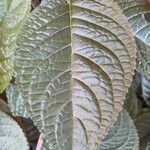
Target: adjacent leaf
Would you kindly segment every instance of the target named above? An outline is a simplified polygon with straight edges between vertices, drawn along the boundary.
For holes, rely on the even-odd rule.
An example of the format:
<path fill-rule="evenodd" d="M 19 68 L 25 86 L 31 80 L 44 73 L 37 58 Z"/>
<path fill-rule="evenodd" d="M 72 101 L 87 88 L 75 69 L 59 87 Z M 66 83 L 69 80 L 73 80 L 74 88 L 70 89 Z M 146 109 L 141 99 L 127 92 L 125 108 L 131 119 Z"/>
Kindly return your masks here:
<path fill-rule="evenodd" d="M 135 62 L 136 49 L 134 40 L 130 31 L 126 20 L 119 8 L 112 0 L 52 0 L 44 0 L 38 8 L 31 14 L 18 38 L 18 46 L 16 54 L 16 62 L 17 82 L 19 86 L 26 104 L 27 108 L 35 123 L 51 145 L 53 150 L 90 149 L 96 149 L 99 141 L 105 135 L 116 119 L 122 107 L 126 92 L 132 79 Z"/>
<path fill-rule="evenodd" d="M 145 150 L 150 150 L 150 143 L 148 143 Z"/>
<path fill-rule="evenodd" d="M 137 131 L 132 120 L 128 114 L 126 110 L 123 110 L 119 115 L 117 120 L 114 125 L 109 131 L 105 138 L 102 141 L 99 147 L 99 150 L 138 150 L 139 148 L 139 144 Z"/>
<path fill-rule="evenodd" d="M 138 101 L 138 111 L 140 111 L 145 104 L 144 100 L 143 102 L 142 88 L 142 79 L 143 75 L 135 71 L 135 74 L 133 78 L 133 84 L 135 89 L 137 101 Z"/>
<path fill-rule="evenodd" d="M 27 141 L 23 132 L 19 125 L 11 118 L 7 115 L 4 112 L 0 111 L 0 148 L 4 150 L 27 150 L 29 149 Z"/>
<path fill-rule="evenodd" d="M 42 150 L 52 150 L 51 145 L 50 145 L 44 140 L 42 147 Z"/>
<path fill-rule="evenodd" d="M 123 11 L 129 22 L 133 32 L 135 36 L 145 43 L 150 44 L 150 21 L 149 17 L 150 13 L 150 5 L 143 0 L 113 0 L 116 1 Z"/>
<path fill-rule="evenodd" d="M 138 108 L 138 100 L 137 100 L 135 88 L 133 82 L 132 84 L 128 91 L 126 98 L 125 105 L 124 105 L 126 109 L 129 113 L 133 120 L 135 118 L 138 113 L 139 109 Z"/>
<path fill-rule="evenodd" d="M 136 92 L 136 96 L 137 95 L 139 94 L 140 96 L 142 88 L 141 85 L 142 76 L 139 72 L 135 71 L 135 75 L 133 77 L 133 84 L 135 88 Z"/>
<path fill-rule="evenodd" d="M 7 89 L 6 90 L 7 97 L 10 109 L 14 116 L 21 116 L 26 118 L 30 117 L 29 116 L 24 105 L 22 96 L 21 95 L 20 91 L 18 91 L 18 89 L 17 85 L 9 85 Z"/>
<path fill-rule="evenodd" d="M 14 59 L 13 52 L 16 47 L 16 39 L 22 25 L 26 17 L 30 10 L 30 0 L 1 0 L 0 3 L 0 26 L 0 92 L 2 92 L 7 86 L 12 77 L 13 73 L 13 61 Z"/>
<path fill-rule="evenodd" d="M 142 95 L 144 100 L 149 107 L 150 105 L 150 77 L 148 76 L 144 76 L 143 74 L 142 78 L 141 82 L 142 80 L 141 84 L 142 82 Z"/>
<path fill-rule="evenodd" d="M 145 150 L 146 147 L 150 140 L 150 126 L 149 128 L 150 124 L 150 112 L 149 110 L 147 111 L 142 111 L 144 112 L 140 114 L 142 115 L 138 115 L 140 116 L 136 119 L 135 124 L 137 128 L 139 134 L 140 142 L 140 148 L 141 150 Z"/>
<path fill-rule="evenodd" d="M 128 92 L 126 98 L 125 105 L 124 105 L 126 110 L 128 111 L 130 116 L 131 116 L 133 120 L 137 117 L 138 114 L 141 110 L 144 105 L 145 107 L 145 101 L 143 100 L 142 87 L 142 81 L 143 75 L 142 75 L 139 73 L 135 71 L 135 75 L 134 75 L 132 84 L 128 90 Z"/>
<path fill-rule="evenodd" d="M 143 73 L 141 74 L 149 75 L 150 73 L 150 58 L 149 60 L 150 56 L 150 46 L 141 41 L 140 39 L 136 38 L 137 46 L 138 50 L 137 48 L 137 57 L 138 55 L 137 60 L 137 68 L 136 68 L 138 72 Z"/>
<path fill-rule="evenodd" d="M 149 60 L 150 52 L 150 15 L 150 4 L 144 0 L 113 0 L 118 3 L 118 4 L 121 8 L 126 16 L 131 27 L 136 40 L 138 46 L 138 50 L 137 67 L 137 71 L 138 71 L 143 74 L 150 74 L 150 64 Z"/>
<path fill-rule="evenodd" d="M 146 104 L 143 97 L 142 86 L 143 83 L 142 82 L 143 75 L 135 71 L 135 75 L 134 75 L 132 84 L 128 91 L 126 98 L 125 104 L 124 105 L 125 109 L 126 109 L 133 120 L 135 121 L 136 118 L 143 108 L 143 107 L 147 106 L 144 104 Z"/>

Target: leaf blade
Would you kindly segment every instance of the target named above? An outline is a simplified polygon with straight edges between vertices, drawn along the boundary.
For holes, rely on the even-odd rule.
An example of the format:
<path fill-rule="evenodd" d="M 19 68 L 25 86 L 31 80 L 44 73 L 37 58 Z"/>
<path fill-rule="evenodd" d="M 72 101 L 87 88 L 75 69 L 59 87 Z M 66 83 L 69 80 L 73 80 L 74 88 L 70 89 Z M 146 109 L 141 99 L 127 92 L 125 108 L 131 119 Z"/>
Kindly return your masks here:
<path fill-rule="evenodd" d="M 140 142 L 140 149 L 145 149 L 147 145 L 149 143 L 150 137 L 149 135 L 150 131 L 149 126 L 150 118 L 149 120 L 150 116 L 150 112 L 149 109 L 145 110 L 143 109 L 135 121 L 135 124 L 137 128 L 139 134 Z"/>
<path fill-rule="evenodd" d="M 124 149 L 129 150 L 135 150 L 139 149 L 139 144 L 137 131 L 132 120 L 126 110 L 123 110 L 119 115 L 117 120 L 114 125 L 109 131 L 105 138 L 102 141 L 99 147 L 100 150 L 120 150 Z"/>
<path fill-rule="evenodd" d="M 21 116 L 27 118 L 29 118 L 29 116 L 24 105 L 23 100 L 23 99 L 20 92 L 19 93 L 17 85 L 13 85 L 11 84 L 7 87 L 6 91 L 6 95 L 8 100 L 8 102 L 10 109 L 14 116 Z"/>
<path fill-rule="evenodd" d="M 0 8 L 2 8 L 0 19 L 0 61 L 0 92 L 4 92 L 3 91 L 7 86 L 13 75 L 14 70 L 13 67 L 14 58 L 13 53 L 16 47 L 16 41 L 18 33 L 26 17 L 30 10 L 30 1 L 28 0 L 23 1 L 21 0 L 16 1 L 14 0 L 9 1 L 5 0 L 7 1 L 1 1 L 0 4 Z"/>
<path fill-rule="evenodd" d="M 150 12 L 150 6 L 148 2 L 141 0 L 135 0 L 137 1 L 131 0 L 124 0 L 126 1 L 120 0 L 114 0 L 121 8 L 126 16 L 131 28 L 134 36 L 136 40 L 138 52 L 137 55 L 138 56 L 137 63 L 137 71 L 141 73 L 142 74 L 149 75 L 149 58 L 148 60 L 150 53 L 150 22 L 149 18 Z"/>
<path fill-rule="evenodd" d="M 0 129 L 1 129 L 0 136 L 1 141 L 0 143 L 0 147 L 3 149 L 13 149 L 17 150 L 21 149 L 25 150 L 29 149 L 27 141 L 23 132 L 19 125 L 11 118 L 7 115 L 4 112 L 0 111 L 0 126 L 1 124 Z"/>
<path fill-rule="evenodd" d="M 104 136 L 109 128 L 113 123 L 122 107 L 125 96 L 125 92 L 130 84 L 135 64 L 135 44 L 126 21 L 124 21 L 124 17 L 117 5 L 115 5 L 113 1 L 94 1 L 90 0 L 82 1 L 81 0 L 68 3 L 62 0 L 54 1 L 48 2 L 50 1 L 45 0 L 41 5 L 29 18 L 19 39 L 16 62 L 16 70 L 18 74 L 17 82 L 20 87 L 23 96 L 26 101 L 26 106 L 32 117 L 32 118 L 54 149 L 87 149 L 85 148 L 94 149 L 98 140 Z M 114 12 L 111 17 L 107 13 L 111 11 Z M 47 127 L 52 129 L 47 133 Z M 103 19 L 105 19 L 106 23 L 102 23 Z M 97 16 L 98 21 L 94 20 Z M 45 12 L 48 12 L 48 18 Z M 92 131 L 91 130 L 92 125 L 94 127 Z M 29 24 L 31 28 L 27 28 Z M 80 132 L 76 129 L 79 128 Z M 34 21 L 34 27 L 32 25 Z"/>

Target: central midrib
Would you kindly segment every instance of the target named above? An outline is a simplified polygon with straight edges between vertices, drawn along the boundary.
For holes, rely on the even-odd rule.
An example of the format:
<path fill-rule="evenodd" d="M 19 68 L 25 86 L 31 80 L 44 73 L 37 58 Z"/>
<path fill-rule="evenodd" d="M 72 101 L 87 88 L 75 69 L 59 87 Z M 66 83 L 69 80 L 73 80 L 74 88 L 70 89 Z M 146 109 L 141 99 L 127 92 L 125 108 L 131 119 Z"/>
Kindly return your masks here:
<path fill-rule="evenodd" d="M 71 90 L 71 97 L 72 99 L 73 85 L 72 87 L 73 83 L 73 77 L 72 79 L 73 71 L 72 72 L 73 64 L 73 51 L 72 47 L 73 41 L 72 26 L 73 26 L 72 19 L 72 9 L 71 0 L 67 0 L 67 4 L 69 5 L 69 10 L 70 24 L 70 32 L 71 30 L 70 35 L 70 40 L 71 44 L 70 42 L 71 50 L 71 58 L 70 56 L 71 60 L 71 67 L 70 65 L 71 69 L 70 67 L 71 73 L 71 86 L 70 84 L 71 88 L 70 86 Z M 73 106 L 73 102 L 71 98 L 70 102 L 71 100 L 72 112 L 72 145 L 71 143 L 72 150 L 74 149 L 73 145 L 74 139 L 73 141 L 74 137 L 73 138 L 74 134 L 74 115 Z"/>

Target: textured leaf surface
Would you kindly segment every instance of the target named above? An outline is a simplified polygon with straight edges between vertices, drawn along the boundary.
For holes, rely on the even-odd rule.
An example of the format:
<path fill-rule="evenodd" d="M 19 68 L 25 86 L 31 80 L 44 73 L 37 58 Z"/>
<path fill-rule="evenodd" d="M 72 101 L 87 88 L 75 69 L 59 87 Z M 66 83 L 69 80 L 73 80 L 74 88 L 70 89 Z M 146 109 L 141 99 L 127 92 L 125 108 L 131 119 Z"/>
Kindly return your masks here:
<path fill-rule="evenodd" d="M 132 119 L 134 119 L 138 113 L 139 110 L 138 105 L 138 101 L 136 95 L 136 91 L 134 90 L 136 90 L 134 85 L 132 82 L 132 84 L 128 91 L 126 98 L 125 105 L 124 104 L 125 109 L 129 112 L 129 116 L 130 115 Z"/>
<path fill-rule="evenodd" d="M 150 126 L 149 128 L 150 124 L 150 110 L 145 110 L 147 111 L 143 111 L 136 120 L 135 123 L 136 126 L 139 134 L 140 142 L 140 148 L 141 150 L 145 150 L 146 147 L 150 140 Z"/>
<path fill-rule="evenodd" d="M 105 138 L 102 141 L 99 147 L 99 150 L 138 150 L 139 148 L 139 144 L 137 131 L 132 120 L 126 110 L 123 110 L 119 115 L 117 120 L 114 125 L 109 131 Z"/>
<path fill-rule="evenodd" d="M 74 0 L 70 1 L 58 0 L 44 0 L 39 8 L 34 11 L 27 21 L 22 32 L 19 37 L 18 46 L 16 56 L 16 61 L 17 81 L 26 103 L 27 108 L 30 112 L 32 118 L 40 130 L 43 132 L 46 139 L 52 146 L 53 150 L 87 149 L 92 150 L 97 149 L 99 141 L 113 123 L 122 107 L 124 98 L 131 81 L 135 64 L 135 45 L 127 23 L 118 6 L 113 1 L 107 0 Z"/>
<path fill-rule="evenodd" d="M 128 20 L 133 31 L 134 35 L 146 43 L 149 44 L 150 40 L 150 16 L 149 18 L 150 12 L 150 5 L 143 0 L 115 0 L 122 9 Z"/>
<path fill-rule="evenodd" d="M 150 45 L 148 45 L 141 41 L 140 39 L 136 38 L 137 46 L 138 50 L 137 48 L 137 57 L 138 55 L 137 60 L 137 71 L 145 75 L 150 75 L 150 58 L 149 60 L 150 56 Z"/>
<path fill-rule="evenodd" d="M 42 150 L 52 150 L 51 147 L 51 145 L 50 145 L 44 140 L 42 147 Z"/>
<path fill-rule="evenodd" d="M 27 141 L 23 132 L 19 125 L 11 118 L 7 115 L 4 112 L 0 111 L 0 148 L 3 150 L 27 150 L 29 149 Z"/>
<path fill-rule="evenodd" d="M 138 114 L 141 110 L 144 105 L 145 105 L 145 101 L 143 101 L 142 86 L 143 75 L 135 71 L 135 75 L 134 75 L 132 84 L 129 89 L 127 94 L 125 104 L 124 106 L 127 111 L 133 120 L 135 120 Z"/>
<path fill-rule="evenodd" d="M 150 143 L 148 143 L 145 150 L 150 150 Z"/>
<path fill-rule="evenodd" d="M 30 0 L 1 0 L 0 3 L 0 92 L 2 92 L 7 86 L 12 77 L 13 73 L 13 52 L 16 46 L 16 39 L 22 25 L 26 17 L 30 10 Z"/>
<path fill-rule="evenodd" d="M 120 7 L 121 7 L 129 22 L 136 40 L 138 46 L 138 50 L 137 67 L 137 71 L 138 71 L 143 74 L 150 74 L 150 64 L 149 60 L 150 52 L 150 4 L 144 0 L 113 0 L 117 2 Z"/>
<path fill-rule="evenodd" d="M 19 93 L 17 85 L 9 85 L 6 90 L 7 97 L 10 109 L 14 116 L 20 116 L 28 118 L 29 117 L 23 102 L 23 99 L 20 92 Z"/>
<path fill-rule="evenodd" d="M 141 85 L 142 83 L 142 95 L 144 100 L 149 107 L 150 105 L 150 77 L 148 76 L 144 76 L 143 74 L 142 78 L 141 82 L 142 80 Z"/>

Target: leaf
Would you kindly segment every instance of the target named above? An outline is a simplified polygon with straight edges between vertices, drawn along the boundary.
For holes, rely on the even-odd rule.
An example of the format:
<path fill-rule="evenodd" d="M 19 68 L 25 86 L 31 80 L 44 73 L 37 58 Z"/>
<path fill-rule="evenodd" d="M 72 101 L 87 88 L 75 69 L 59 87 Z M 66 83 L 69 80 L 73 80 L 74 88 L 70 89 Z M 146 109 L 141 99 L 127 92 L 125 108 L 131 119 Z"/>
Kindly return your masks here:
<path fill-rule="evenodd" d="M 125 108 L 126 109 L 133 120 L 135 120 L 138 114 L 141 110 L 142 108 L 145 104 L 144 99 L 143 101 L 142 88 L 142 81 L 143 75 L 142 75 L 139 73 L 135 71 L 135 74 L 133 78 L 133 81 L 129 89 L 128 90 L 128 94 L 127 92 L 125 104 L 124 106 Z"/>
<path fill-rule="evenodd" d="M 135 63 L 136 47 L 127 23 L 118 6 L 113 1 L 107 0 L 76 0 L 68 1 L 60 0 L 54 1 L 44 0 L 39 7 L 31 14 L 18 38 L 18 47 L 16 53 L 16 65 L 15 69 L 17 73 L 17 82 L 26 104 L 27 109 L 32 117 L 33 121 L 44 135 L 49 144 L 51 144 L 53 150 L 64 149 L 64 150 L 79 149 L 95 149 L 99 140 L 105 135 L 116 119 L 122 107 L 126 92 L 132 79 Z"/>
<path fill-rule="evenodd" d="M 4 150 L 27 150 L 29 149 L 27 141 L 23 132 L 19 125 L 11 118 L 6 114 L 5 113 L 0 111 L 0 132 L 1 130 L 0 135 L 0 148 Z"/>
<path fill-rule="evenodd" d="M 141 150 L 145 150 L 145 149 L 147 145 L 150 140 L 150 126 L 149 128 L 150 122 L 150 112 L 148 109 L 147 111 L 143 111 L 136 120 L 135 123 L 136 126 L 139 134 L 140 142 L 140 148 Z"/>
<path fill-rule="evenodd" d="M 102 141 L 99 147 L 99 150 L 138 150 L 139 148 L 139 144 L 137 131 L 132 120 L 126 110 L 123 110 L 119 115 L 117 120 L 114 125 L 109 131 L 105 138 Z"/>
<path fill-rule="evenodd" d="M 150 64 L 149 60 L 150 52 L 150 15 L 150 4 L 147 2 L 146 4 L 146 0 L 114 0 L 121 8 L 126 16 L 131 28 L 132 28 L 133 34 L 136 40 L 138 47 L 137 67 L 137 71 L 138 71 L 143 74 L 148 75 L 150 74 Z"/>
<path fill-rule="evenodd" d="M 150 21 L 147 16 L 150 14 L 150 5 L 148 4 L 143 0 L 113 0 L 116 1 L 119 6 L 120 6 L 128 20 L 129 24 L 130 22 L 130 27 L 131 27 L 134 34 L 134 35 L 142 41 L 148 44 L 150 44 Z"/>
<path fill-rule="evenodd" d="M 8 101 L 10 109 L 14 116 L 21 116 L 26 118 L 30 117 L 29 116 L 24 105 L 23 100 L 23 99 L 20 92 L 19 93 L 17 85 L 13 85 L 11 84 L 7 87 L 6 92 Z"/>
<path fill-rule="evenodd" d="M 142 78 L 142 82 L 141 80 L 142 84 L 142 95 L 144 100 L 149 107 L 150 105 L 150 77 L 148 76 L 144 76 L 143 74 Z"/>
<path fill-rule="evenodd" d="M 150 143 L 148 143 L 145 150 L 150 150 Z"/>
<path fill-rule="evenodd" d="M 42 150 L 52 150 L 48 143 L 44 140 L 43 147 L 42 145 Z"/>
<path fill-rule="evenodd" d="M 0 8 L 1 12 L 0 17 L 0 92 L 2 92 L 7 86 L 13 75 L 13 64 L 14 58 L 13 53 L 16 47 L 16 41 L 18 33 L 26 17 L 30 10 L 30 0 L 4 0 L 0 1 Z"/>
<path fill-rule="evenodd" d="M 50 144 L 45 141 L 47 140 L 43 139 L 43 143 L 42 148 L 41 150 L 52 150 L 52 144 L 50 142 Z"/>
<path fill-rule="evenodd" d="M 142 89 L 142 77 L 143 75 L 135 71 L 135 74 L 133 78 L 133 83 L 135 90 L 136 96 L 138 103 L 138 111 L 140 111 L 145 104 L 144 100 L 143 102 Z"/>
<path fill-rule="evenodd" d="M 126 109 L 129 113 L 133 120 L 135 118 L 138 113 L 139 110 L 138 105 L 138 101 L 136 95 L 134 84 L 132 82 L 132 84 L 129 89 L 126 97 L 125 105 L 124 105 Z"/>
<path fill-rule="evenodd" d="M 150 73 L 150 58 L 149 60 L 150 56 L 150 46 L 141 41 L 140 39 L 136 38 L 137 46 L 137 57 L 138 55 L 137 60 L 137 66 L 136 70 L 142 74 L 147 75 L 149 75 Z"/>
<path fill-rule="evenodd" d="M 135 88 L 137 96 L 139 92 L 140 95 L 141 93 L 140 92 L 142 88 L 141 89 L 141 84 L 142 76 L 139 72 L 135 71 L 135 75 L 133 77 L 133 84 Z"/>

